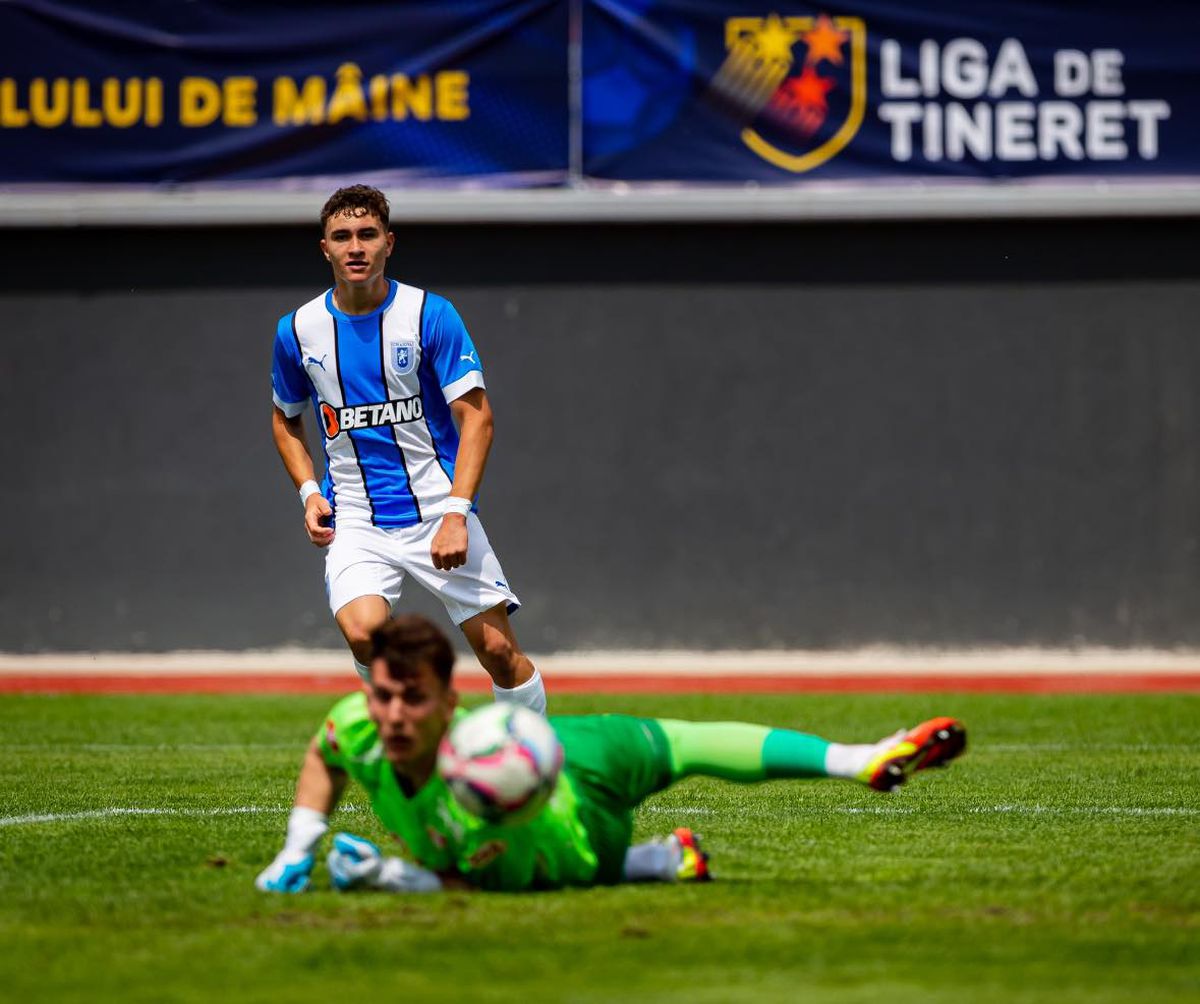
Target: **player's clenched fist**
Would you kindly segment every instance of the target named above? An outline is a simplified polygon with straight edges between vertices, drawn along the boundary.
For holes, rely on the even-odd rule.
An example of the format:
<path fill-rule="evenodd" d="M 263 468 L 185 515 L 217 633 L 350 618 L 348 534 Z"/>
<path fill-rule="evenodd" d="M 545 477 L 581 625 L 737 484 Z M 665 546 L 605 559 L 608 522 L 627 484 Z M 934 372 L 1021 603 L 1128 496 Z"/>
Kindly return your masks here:
<path fill-rule="evenodd" d="M 433 565 L 437 569 L 447 571 L 464 565 L 467 559 L 468 541 L 468 533 L 465 517 L 456 513 L 449 513 L 444 517 L 431 545 L 431 556 Z"/>
<path fill-rule="evenodd" d="M 305 528 L 311 542 L 318 547 L 326 547 L 331 543 L 334 537 L 334 529 L 328 525 L 332 516 L 332 508 L 330 504 L 320 493 L 315 492 L 307 498 L 305 505 Z"/>

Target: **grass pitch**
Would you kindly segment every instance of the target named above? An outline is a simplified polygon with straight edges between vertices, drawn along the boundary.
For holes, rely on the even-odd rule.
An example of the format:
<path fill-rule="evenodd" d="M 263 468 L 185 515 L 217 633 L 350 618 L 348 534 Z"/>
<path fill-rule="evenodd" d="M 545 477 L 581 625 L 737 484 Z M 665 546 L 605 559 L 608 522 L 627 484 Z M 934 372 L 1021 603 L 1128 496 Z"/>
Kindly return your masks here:
<path fill-rule="evenodd" d="M 279 847 L 301 749 L 331 701 L 327 698 L 167 697 L 4 697 L 6 769 L 0 785 L 0 998 L 16 1001 L 349 1001 L 356 1000 L 769 1001 L 1076 1002 L 1200 1000 L 1200 697 L 792 696 L 552 697 L 555 713 L 612 710 L 648 715 L 762 721 L 851 741 L 865 741 L 934 713 L 956 714 L 968 722 L 972 748 L 950 771 L 925 773 L 892 797 L 838 782 L 779 782 L 747 787 L 695 778 L 647 802 L 637 818 L 641 838 L 688 824 L 704 835 L 719 880 L 706 886 L 640 886 L 526 895 L 341 895 L 328 891 L 323 862 L 314 877 L 317 891 L 293 898 L 259 894 L 252 880 Z M 334 825 L 382 839 L 359 793 Z"/>

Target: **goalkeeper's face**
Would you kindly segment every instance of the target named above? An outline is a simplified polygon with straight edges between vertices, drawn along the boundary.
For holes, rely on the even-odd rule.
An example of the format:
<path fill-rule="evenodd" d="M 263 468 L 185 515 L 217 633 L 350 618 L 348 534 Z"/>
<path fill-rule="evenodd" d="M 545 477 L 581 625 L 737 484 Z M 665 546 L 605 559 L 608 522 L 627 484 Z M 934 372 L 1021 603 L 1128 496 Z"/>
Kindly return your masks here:
<path fill-rule="evenodd" d="M 386 660 L 377 657 L 372 663 L 370 684 L 367 690 L 369 714 L 378 730 L 386 758 L 395 767 L 403 772 L 419 773 L 434 764 L 439 744 L 450 724 L 457 701 L 457 695 L 453 688 L 442 682 L 430 665 L 423 664 L 398 676 L 389 670 Z"/>

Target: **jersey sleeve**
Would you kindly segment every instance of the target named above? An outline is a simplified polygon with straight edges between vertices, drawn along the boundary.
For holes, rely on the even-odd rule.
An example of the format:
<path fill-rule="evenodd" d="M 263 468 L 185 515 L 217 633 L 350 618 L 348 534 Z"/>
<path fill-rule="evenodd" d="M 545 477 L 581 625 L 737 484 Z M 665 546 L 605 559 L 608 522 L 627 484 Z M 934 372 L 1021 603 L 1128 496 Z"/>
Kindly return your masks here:
<path fill-rule="evenodd" d="M 485 386 L 482 368 L 477 351 L 459 314 L 450 302 L 435 294 L 428 294 L 422 334 L 422 350 L 431 361 L 432 367 L 447 403 L 454 401 L 470 391 Z"/>
<path fill-rule="evenodd" d="M 378 742 L 377 732 L 367 713 L 365 694 L 359 691 L 345 697 L 332 707 L 314 736 L 319 751 L 327 766 L 345 771 L 353 776 L 357 773 L 356 768 L 362 764 Z"/>
<path fill-rule="evenodd" d="M 272 373 L 273 402 L 288 418 L 294 418 L 302 412 L 310 400 L 311 384 L 303 366 L 298 343 L 292 328 L 294 314 L 288 314 L 279 320 L 274 343 Z"/>

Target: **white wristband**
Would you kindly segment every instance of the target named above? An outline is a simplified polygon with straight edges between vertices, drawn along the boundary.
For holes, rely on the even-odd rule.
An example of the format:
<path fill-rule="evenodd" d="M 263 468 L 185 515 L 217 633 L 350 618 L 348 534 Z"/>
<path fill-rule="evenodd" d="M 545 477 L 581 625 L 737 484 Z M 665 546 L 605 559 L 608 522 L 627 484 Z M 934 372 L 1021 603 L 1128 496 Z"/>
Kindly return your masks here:
<path fill-rule="evenodd" d="M 304 482 L 298 489 L 301 504 L 305 505 L 309 497 L 314 494 L 319 493 L 320 489 L 318 485 L 315 481 L 310 479 Z"/>
<path fill-rule="evenodd" d="M 446 501 L 444 514 L 449 514 L 454 513 L 465 516 L 470 512 L 473 504 L 471 500 L 454 496 L 449 496 Z"/>
<path fill-rule="evenodd" d="M 284 850 L 290 852 L 299 852 L 305 854 L 311 854 L 319 841 L 328 830 L 328 816 L 317 810 L 302 806 L 294 806 L 289 817 Z"/>

